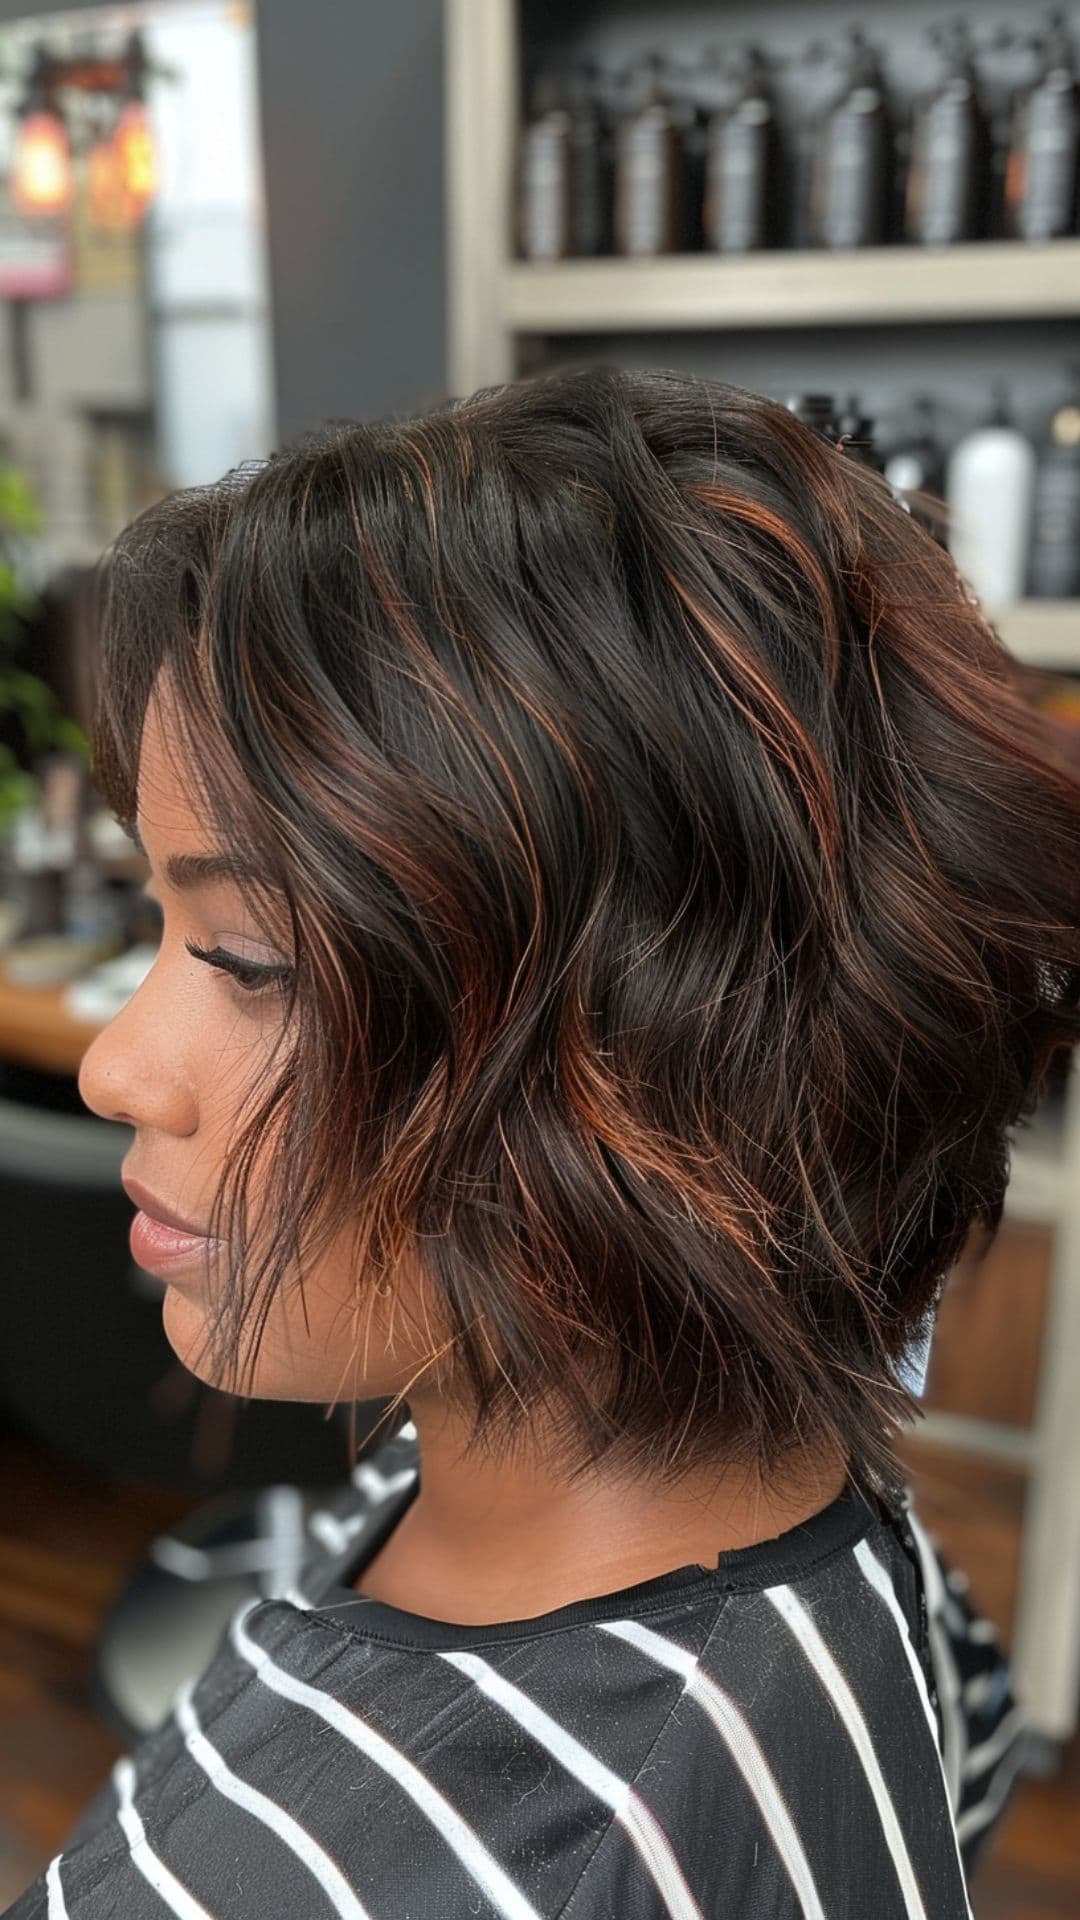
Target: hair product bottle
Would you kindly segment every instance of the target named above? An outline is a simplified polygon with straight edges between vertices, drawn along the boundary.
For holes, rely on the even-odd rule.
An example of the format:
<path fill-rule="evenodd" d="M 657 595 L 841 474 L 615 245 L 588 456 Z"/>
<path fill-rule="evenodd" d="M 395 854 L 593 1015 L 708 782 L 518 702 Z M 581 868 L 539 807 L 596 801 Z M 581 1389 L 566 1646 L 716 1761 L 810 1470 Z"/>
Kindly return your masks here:
<path fill-rule="evenodd" d="M 874 420 L 863 411 L 858 395 L 848 394 L 837 416 L 837 437 L 842 443 L 847 456 L 880 472 L 884 470 L 884 460 L 874 441 Z"/>
<path fill-rule="evenodd" d="M 1039 452 L 1034 489 L 1030 567 L 1028 589 L 1035 598 L 1080 598 L 1080 368 L 1073 368 L 1071 388 L 1054 410 L 1046 439 Z"/>
<path fill-rule="evenodd" d="M 1036 457 L 1033 447 L 1014 423 L 1004 390 L 999 388 L 988 421 L 961 439 L 952 452 L 947 465 L 948 546 L 959 570 L 987 610 L 1007 605 L 1023 596 L 1026 581 Z"/>
<path fill-rule="evenodd" d="M 878 245 L 886 239 L 889 198 L 891 132 L 879 59 L 858 28 L 850 30 L 846 72 L 840 92 L 819 126 L 812 192 L 813 241 L 830 249 Z"/>
<path fill-rule="evenodd" d="M 713 114 L 708 124 L 703 229 L 705 246 L 720 253 L 740 253 L 776 245 L 779 238 L 779 190 L 780 150 L 776 116 L 763 54 L 751 44 L 741 51 L 735 66 L 735 93 L 732 101 Z"/>
<path fill-rule="evenodd" d="M 519 174 L 519 249 L 525 259 L 562 259 L 572 252 L 572 124 L 558 77 L 550 69 L 538 75 L 532 90 L 529 114 L 522 132 Z"/>
<path fill-rule="evenodd" d="M 580 61 L 571 69 L 566 87 L 570 120 L 570 228 L 571 252 L 577 256 L 592 256 L 610 251 L 612 186 L 610 175 L 610 145 L 601 95 L 601 74 L 592 61 Z"/>
<path fill-rule="evenodd" d="M 682 62 L 670 57 L 656 63 L 661 73 L 660 88 L 675 131 L 675 251 L 700 251 L 703 243 L 702 217 L 705 194 L 706 150 L 710 120 L 729 92 L 724 59 L 715 47 L 701 50 L 691 62 Z"/>
<path fill-rule="evenodd" d="M 987 207 L 987 233 L 990 238 L 1012 237 L 1006 206 L 1006 184 L 1016 107 L 1016 88 L 999 83 L 994 85 L 984 84 L 983 95 L 988 124 Z"/>
<path fill-rule="evenodd" d="M 668 94 L 664 64 L 655 53 L 638 62 L 629 75 L 630 105 L 618 123 L 615 152 L 615 248 L 622 255 L 651 256 L 678 251 L 683 233 L 682 155 L 679 131 Z"/>
<path fill-rule="evenodd" d="M 948 29 L 934 29 L 930 36 L 944 54 L 945 70 L 938 88 L 917 105 L 914 115 L 903 224 L 904 238 L 921 245 L 947 245 L 979 237 L 985 232 L 988 167 L 988 126 L 978 87 L 969 33 L 961 22 Z"/>
<path fill-rule="evenodd" d="M 815 70 L 827 56 L 824 47 L 814 42 L 788 63 L 795 71 L 794 89 L 799 106 L 782 148 L 784 171 L 783 199 L 785 203 L 783 243 L 795 249 L 807 249 L 818 245 L 815 201 L 817 156 L 821 135 L 822 107 L 814 98 L 816 79 Z"/>
<path fill-rule="evenodd" d="M 1004 190 L 1006 234 L 1028 241 L 1043 241 L 1072 233 L 1076 214 L 1078 163 L 1080 152 L 1080 95 L 1070 39 L 1060 14 L 1051 17 L 1042 54 L 1041 70 L 1033 85 L 1019 93 L 1015 104 Z"/>
<path fill-rule="evenodd" d="M 913 515 L 941 544 L 945 544 L 944 512 L 919 496 L 929 496 L 931 501 L 943 500 L 945 492 L 945 454 L 935 428 L 936 405 L 929 395 L 917 395 L 911 401 L 910 416 L 884 463 L 885 475 L 893 489 L 905 498 Z"/>
<path fill-rule="evenodd" d="M 836 417 L 836 407 L 833 395 L 818 393 L 792 393 L 785 399 L 784 406 L 802 421 L 835 443 L 839 433 Z"/>
<path fill-rule="evenodd" d="M 885 473 L 891 484 L 905 492 L 924 492 L 943 497 L 945 488 L 945 455 L 935 429 L 936 404 L 931 396 L 919 394 L 910 401 L 910 416 L 885 463 Z"/>

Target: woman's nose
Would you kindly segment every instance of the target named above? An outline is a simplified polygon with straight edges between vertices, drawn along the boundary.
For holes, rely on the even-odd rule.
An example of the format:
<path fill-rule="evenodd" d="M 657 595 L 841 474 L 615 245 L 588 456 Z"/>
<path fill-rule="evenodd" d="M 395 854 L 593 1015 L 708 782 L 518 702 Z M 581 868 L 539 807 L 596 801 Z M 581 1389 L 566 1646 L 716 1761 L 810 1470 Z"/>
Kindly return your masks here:
<path fill-rule="evenodd" d="M 100 1117 L 139 1128 L 187 1136 L 197 1127 L 197 1102 L 183 1052 L 183 1024 L 176 1019 L 176 1007 L 162 1006 L 160 989 L 153 979 L 161 962 L 156 962 L 135 993 L 91 1043 L 82 1058 L 78 1075 L 79 1093 L 86 1106 Z"/>

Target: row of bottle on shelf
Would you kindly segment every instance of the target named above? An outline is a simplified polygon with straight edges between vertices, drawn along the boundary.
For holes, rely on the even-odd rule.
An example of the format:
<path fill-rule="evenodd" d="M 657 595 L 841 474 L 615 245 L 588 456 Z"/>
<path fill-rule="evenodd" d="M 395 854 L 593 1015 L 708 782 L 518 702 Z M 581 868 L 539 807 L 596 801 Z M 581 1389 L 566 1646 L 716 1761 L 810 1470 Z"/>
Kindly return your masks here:
<path fill-rule="evenodd" d="M 930 30 L 943 65 L 938 85 L 898 112 L 880 53 L 856 27 L 843 45 L 843 76 L 823 110 L 792 119 L 780 102 L 776 81 L 792 62 L 755 46 L 707 52 L 689 66 L 653 53 L 614 73 L 585 60 L 564 71 L 547 65 L 534 76 L 518 159 L 517 248 L 529 260 L 606 254 L 645 256 L 697 250 L 736 253 L 781 246 L 847 248 L 899 241 L 942 246 L 987 237 L 1043 241 L 1076 233 L 1080 192 L 1080 86 L 1068 25 L 1055 13 L 1037 34 L 998 34 L 980 48 L 963 22 Z M 983 71 L 980 56 L 990 49 L 1010 52 L 1010 78 L 994 85 Z M 836 52 L 815 45 L 802 58 L 809 67 Z"/>
<path fill-rule="evenodd" d="M 830 395 L 801 393 L 788 397 L 788 407 L 831 440 L 842 441 L 848 455 L 876 467 L 951 552 L 959 569 L 987 608 L 1003 607 L 1022 599 L 1080 599 L 1080 368 L 1075 369 L 1039 440 L 1030 438 L 1016 424 L 1005 389 L 999 387 L 985 417 L 954 440 L 944 432 L 942 410 L 929 395 L 917 395 L 891 429 L 881 433 L 853 395 L 839 407 Z"/>

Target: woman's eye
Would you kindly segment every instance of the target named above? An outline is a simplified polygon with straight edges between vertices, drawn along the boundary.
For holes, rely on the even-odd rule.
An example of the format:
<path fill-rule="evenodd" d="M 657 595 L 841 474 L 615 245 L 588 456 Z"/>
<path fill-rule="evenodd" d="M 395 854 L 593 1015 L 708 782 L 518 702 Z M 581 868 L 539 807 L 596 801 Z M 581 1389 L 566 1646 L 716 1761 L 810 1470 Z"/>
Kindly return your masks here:
<path fill-rule="evenodd" d="M 284 984 L 292 974 L 292 969 L 284 963 L 266 965 L 248 961 L 219 946 L 206 950 L 188 939 L 185 943 L 186 951 L 200 961 L 231 976 L 245 993 L 254 995 L 269 991 Z"/>

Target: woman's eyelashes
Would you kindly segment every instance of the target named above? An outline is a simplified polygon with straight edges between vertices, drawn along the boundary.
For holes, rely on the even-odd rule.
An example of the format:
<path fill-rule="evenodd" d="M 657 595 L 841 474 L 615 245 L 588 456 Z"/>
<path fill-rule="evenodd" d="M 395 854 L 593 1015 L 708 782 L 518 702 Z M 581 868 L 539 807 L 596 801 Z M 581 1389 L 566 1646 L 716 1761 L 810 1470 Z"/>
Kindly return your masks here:
<path fill-rule="evenodd" d="M 269 992 L 286 984 L 294 971 L 286 962 L 269 964 L 252 962 L 218 945 L 210 949 L 203 948 L 190 939 L 184 942 L 187 952 L 200 961 L 230 976 L 245 994 L 256 995 Z"/>

